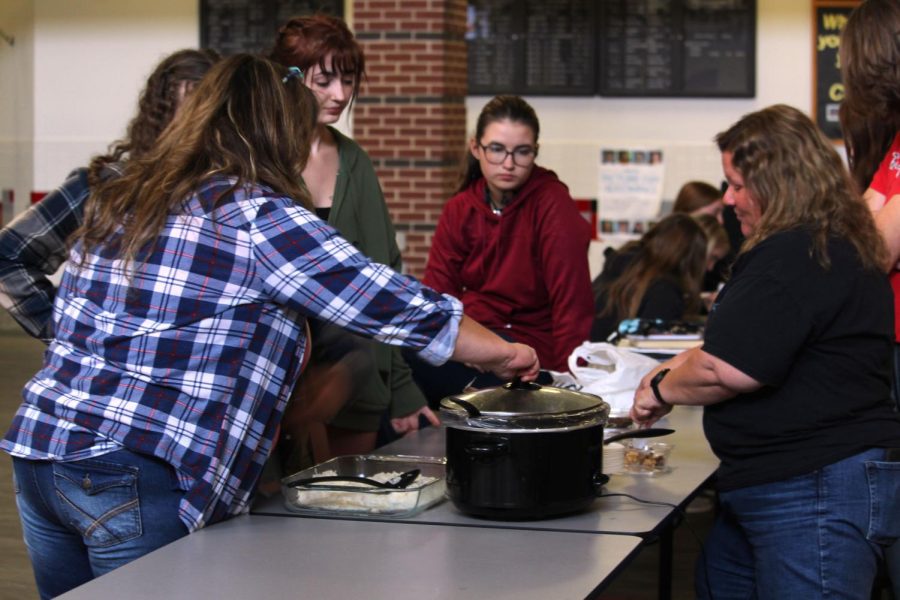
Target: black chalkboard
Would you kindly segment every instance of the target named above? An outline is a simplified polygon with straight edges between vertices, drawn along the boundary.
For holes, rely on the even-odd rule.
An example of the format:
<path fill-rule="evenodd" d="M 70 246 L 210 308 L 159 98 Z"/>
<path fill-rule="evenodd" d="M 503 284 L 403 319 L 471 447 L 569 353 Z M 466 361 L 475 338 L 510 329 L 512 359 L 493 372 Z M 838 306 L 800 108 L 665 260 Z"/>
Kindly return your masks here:
<path fill-rule="evenodd" d="M 469 0 L 467 33 L 469 94 L 513 93 L 539 95 L 686 96 L 753 97 L 755 93 L 756 0 Z"/>
<path fill-rule="evenodd" d="M 689 2 L 683 12 L 683 85 L 679 95 L 692 96 L 720 96 L 753 97 L 755 93 L 756 0 L 736 0 L 732 2 Z"/>
<path fill-rule="evenodd" d="M 594 2 L 585 0 L 471 0 L 468 5 L 467 22 L 468 75 L 469 94 L 494 94 L 498 93 L 588 95 L 595 94 L 596 23 Z"/>
<path fill-rule="evenodd" d="M 601 0 L 599 36 L 600 40 L 599 91 L 600 95 L 617 96 L 752 97 L 755 93 L 755 62 L 756 0 Z"/>
<path fill-rule="evenodd" d="M 844 1 L 831 0 L 827 2 L 816 2 L 813 9 L 814 54 L 813 69 L 814 114 L 816 123 L 830 139 L 841 140 L 842 136 L 838 116 L 839 107 L 844 93 L 838 57 L 841 31 L 850 13 L 859 2 L 850 0 Z"/>
<path fill-rule="evenodd" d="M 200 39 L 201 47 L 215 49 L 223 55 L 228 55 L 240 52 L 258 53 L 267 51 L 273 44 L 278 28 L 294 16 L 313 14 L 319 12 L 343 17 L 343 0 L 200 0 Z"/>

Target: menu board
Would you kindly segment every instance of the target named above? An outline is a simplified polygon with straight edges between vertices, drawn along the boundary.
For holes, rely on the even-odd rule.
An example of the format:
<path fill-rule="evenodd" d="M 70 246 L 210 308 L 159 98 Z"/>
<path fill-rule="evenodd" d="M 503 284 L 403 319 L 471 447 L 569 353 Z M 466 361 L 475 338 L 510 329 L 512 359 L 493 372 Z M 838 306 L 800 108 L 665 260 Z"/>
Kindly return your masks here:
<path fill-rule="evenodd" d="M 751 97 L 755 95 L 755 44 L 756 0 L 602 0 L 600 20 L 600 94 L 614 96 Z"/>
<path fill-rule="evenodd" d="M 515 93 L 537 95 L 698 96 L 752 97 L 755 93 L 755 52 L 756 0 L 469 0 L 467 33 L 469 88 L 471 94 Z"/>
<path fill-rule="evenodd" d="M 682 48 L 683 84 L 680 95 L 691 96 L 727 96 L 750 97 L 755 96 L 755 63 L 756 7 L 755 0 L 711 0 L 704 2 L 685 2 L 682 24 L 683 43 Z"/>
<path fill-rule="evenodd" d="M 469 93 L 516 93 L 521 81 L 524 61 L 520 58 L 523 54 L 524 42 L 522 19 L 523 13 L 515 9 L 519 4 L 518 0 L 488 1 L 483 0 L 469 3 L 467 9 L 467 19 L 466 40 L 468 52 Z"/>
<path fill-rule="evenodd" d="M 267 51 L 274 42 L 277 30 L 292 17 L 317 13 L 325 13 L 343 17 L 343 0 L 200 0 L 200 39 L 201 47 L 214 49 L 223 55 L 229 55 L 241 52 L 259 53 Z"/>
<path fill-rule="evenodd" d="M 567 90 L 571 93 L 593 93 L 594 88 L 596 23 L 593 2 L 573 2 L 565 0 L 528 0 L 523 3 L 526 9 L 525 48 L 525 78 L 524 85 L 532 94 L 551 93 Z"/>
<path fill-rule="evenodd" d="M 668 0 L 632 0 L 612 1 L 604 0 L 601 5 L 602 33 L 600 37 L 601 77 L 601 94 L 606 95 L 652 95 L 666 93 L 673 89 L 677 73 L 680 69 L 677 49 L 679 45 L 675 23 L 676 15 L 675 3 Z"/>
<path fill-rule="evenodd" d="M 814 55 L 813 68 L 814 117 L 817 124 L 830 139 L 841 140 L 842 136 L 839 120 L 839 107 L 844 94 L 838 55 L 841 31 L 850 13 L 860 2 L 851 0 L 839 1 L 824 1 L 820 0 L 814 3 L 813 12 Z"/>
<path fill-rule="evenodd" d="M 596 23 L 594 2 L 582 0 L 471 0 L 468 5 L 466 38 L 468 54 L 469 93 L 476 94 L 517 93 L 539 94 L 592 95 L 595 91 Z"/>

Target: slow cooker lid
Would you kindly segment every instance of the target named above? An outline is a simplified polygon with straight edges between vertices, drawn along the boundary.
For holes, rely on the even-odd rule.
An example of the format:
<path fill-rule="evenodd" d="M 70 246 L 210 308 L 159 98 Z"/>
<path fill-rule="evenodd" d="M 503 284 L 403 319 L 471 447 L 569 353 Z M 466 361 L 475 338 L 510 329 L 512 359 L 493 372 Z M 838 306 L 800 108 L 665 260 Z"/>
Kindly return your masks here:
<path fill-rule="evenodd" d="M 448 425 L 461 421 L 470 426 L 508 428 L 552 428 L 572 426 L 585 426 L 598 423 L 605 424 L 609 411 L 609 406 L 599 396 L 575 391 L 529 383 L 515 381 L 502 386 L 444 398 L 440 404 L 441 411 L 450 418 Z M 472 407 L 478 413 L 473 415 Z"/>

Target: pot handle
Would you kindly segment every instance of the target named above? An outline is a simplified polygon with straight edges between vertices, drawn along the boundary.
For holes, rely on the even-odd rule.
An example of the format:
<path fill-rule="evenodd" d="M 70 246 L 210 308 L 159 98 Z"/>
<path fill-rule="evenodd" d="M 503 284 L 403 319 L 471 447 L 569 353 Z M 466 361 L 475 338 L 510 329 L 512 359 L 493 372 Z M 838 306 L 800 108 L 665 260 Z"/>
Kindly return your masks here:
<path fill-rule="evenodd" d="M 533 382 L 523 382 L 520 377 L 516 376 L 511 382 L 504 384 L 503 388 L 510 390 L 525 390 L 534 391 L 542 389 L 542 386 L 540 384 Z"/>
<path fill-rule="evenodd" d="M 486 459 L 505 454 L 509 451 L 509 445 L 505 440 L 501 440 L 492 444 L 486 444 L 482 442 L 477 445 L 465 445 L 464 452 L 471 457 L 478 459 Z"/>
<path fill-rule="evenodd" d="M 450 396 L 445 399 L 463 408 L 466 412 L 470 418 L 477 418 L 481 416 L 481 412 L 479 410 L 475 405 L 468 401 L 460 398 Z"/>

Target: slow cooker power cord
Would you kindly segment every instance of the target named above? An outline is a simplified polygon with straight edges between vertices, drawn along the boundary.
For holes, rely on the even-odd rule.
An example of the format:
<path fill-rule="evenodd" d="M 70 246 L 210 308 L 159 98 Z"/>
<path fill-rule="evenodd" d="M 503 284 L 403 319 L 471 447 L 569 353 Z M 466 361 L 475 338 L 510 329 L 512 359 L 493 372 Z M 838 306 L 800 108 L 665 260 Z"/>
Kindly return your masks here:
<path fill-rule="evenodd" d="M 697 532 L 686 519 L 686 514 L 685 510 L 672 503 L 644 499 L 625 493 L 606 493 L 598 495 L 599 498 L 612 497 L 624 497 L 639 503 L 660 506 L 666 506 L 672 508 L 674 514 L 672 526 L 674 528 L 680 526 L 683 522 L 700 547 L 700 559 L 703 560 L 703 573 L 706 580 L 706 587 L 709 600 L 713 600 L 712 592 L 709 581 L 709 575 L 705 560 L 704 548 L 704 544 Z M 654 541 L 658 541 L 658 537 Z"/>

